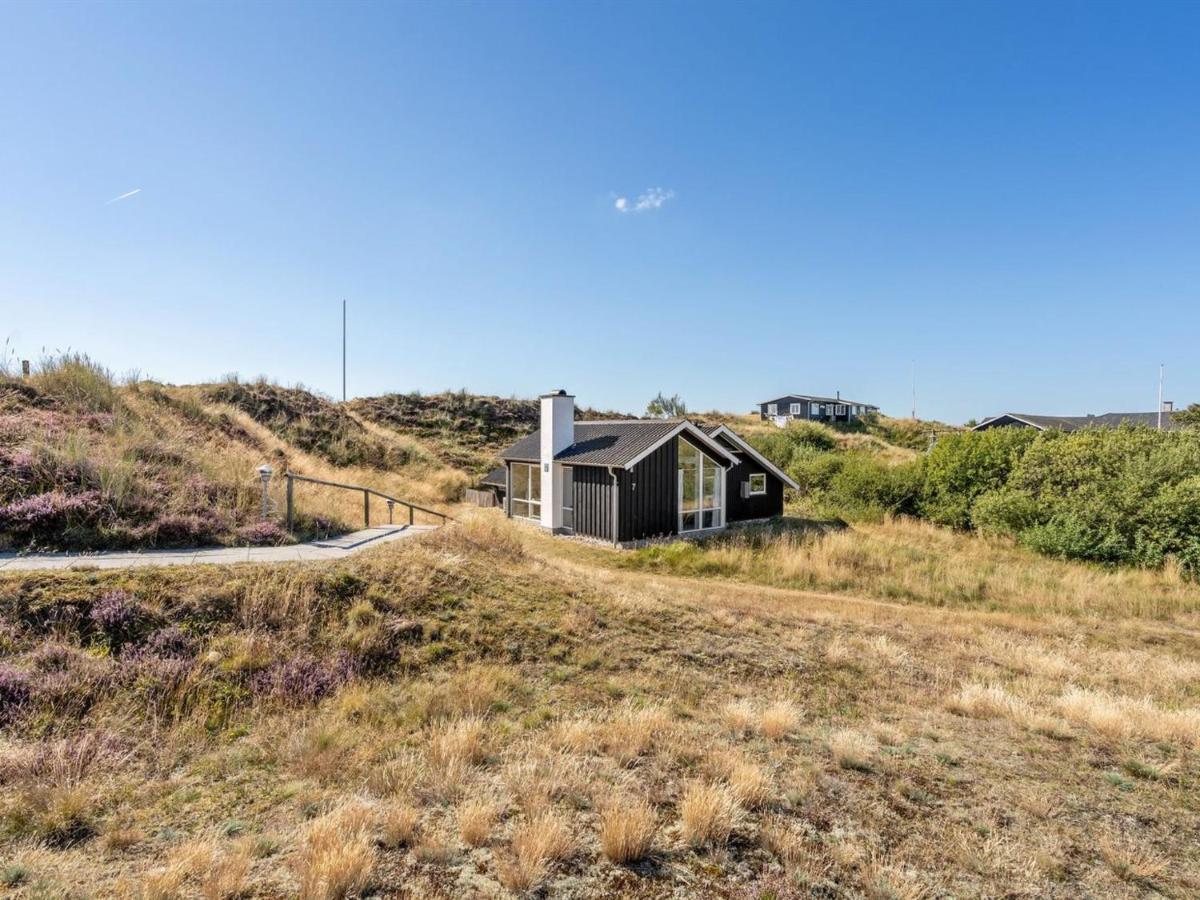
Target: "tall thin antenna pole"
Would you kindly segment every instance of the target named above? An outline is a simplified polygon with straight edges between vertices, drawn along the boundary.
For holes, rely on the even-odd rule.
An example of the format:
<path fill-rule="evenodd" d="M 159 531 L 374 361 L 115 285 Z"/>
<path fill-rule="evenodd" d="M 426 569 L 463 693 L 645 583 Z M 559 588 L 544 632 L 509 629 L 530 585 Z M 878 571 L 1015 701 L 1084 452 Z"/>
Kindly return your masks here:
<path fill-rule="evenodd" d="M 1164 365 L 1160 363 L 1160 368 L 1158 390 L 1157 430 L 1162 431 L 1163 396 Z"/>
<path fill-rule="evenodd" d="M 343 359 L 342 372 L 343 402 L 345 403 L 347 398 L 346 381 L 346 300 L 343 298 L 343 330 L 342 353 Z"/>
<path fill-rule="evenodd" d="M 915 359 L 912 363 L 912 417 L 915 421 L 917 417 L 916 385 L 915 364 Z"/>

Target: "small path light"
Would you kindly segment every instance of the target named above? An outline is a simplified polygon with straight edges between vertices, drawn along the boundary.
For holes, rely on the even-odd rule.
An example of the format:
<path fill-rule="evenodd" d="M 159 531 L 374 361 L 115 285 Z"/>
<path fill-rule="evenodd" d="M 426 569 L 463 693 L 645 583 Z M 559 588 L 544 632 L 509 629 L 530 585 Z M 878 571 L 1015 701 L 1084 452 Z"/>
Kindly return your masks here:
<path fill-rule="evenodd" d="M 264 464 L 257 469 L 262 485 L 262 519 L 267 519 L 269 515 L 269 496 L 268 494 L 269 484 L 273 474 L 273 470 L 270 465 Z"/>
<path fill-rule="evenodd" d="M 386 503 L 388 511 L 389 525 L 393 524 L 393 513 L 395 502 L 394 500 L 388 499 Z"/>

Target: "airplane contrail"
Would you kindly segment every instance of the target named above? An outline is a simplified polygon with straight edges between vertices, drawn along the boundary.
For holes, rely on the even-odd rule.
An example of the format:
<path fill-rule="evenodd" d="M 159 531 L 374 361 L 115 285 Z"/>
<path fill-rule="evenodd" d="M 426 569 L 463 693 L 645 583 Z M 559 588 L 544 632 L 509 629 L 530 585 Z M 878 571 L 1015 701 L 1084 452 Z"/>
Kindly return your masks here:
<path fill-rule="evenodd" d="M 116 202 L 126 199 L 141 192 L 141 188 L 136 188 L 132 190 L 111 199 L 112 200 L 107 201 L 105 205 L 109 205 Z"/>

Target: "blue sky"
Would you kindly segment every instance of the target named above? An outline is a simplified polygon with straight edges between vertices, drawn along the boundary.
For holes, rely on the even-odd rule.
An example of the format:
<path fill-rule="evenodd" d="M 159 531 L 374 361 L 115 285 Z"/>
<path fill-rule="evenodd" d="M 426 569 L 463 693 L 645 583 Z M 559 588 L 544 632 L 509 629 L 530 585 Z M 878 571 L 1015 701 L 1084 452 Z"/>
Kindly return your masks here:
<path fill-rule="evenodd" d="M 340 393 L 340 299 L 350 300 L 350 394 L 454 388 L 522 397 L 563 385 L 589 405 L 638 411 L 657 390 L 681 394 L 693 408 L 739 410 L 786 391 L 835 392 L 907 414 L 915 361 L 920 415 L 958 422 L 1008 409 L 1065 414 L 1154 408 L 1158 363 L 1167 364 L 1167 398 L 1200 401 L 1197 337 L 1200 311 L 1200 5 L 1181 3 L 838 3 L 824 4 L 670 4 L 6 5 L 0 7 L 0 173 L 0 332 L 22 356 L 71 346 L 109 365 L 181 384 L 237 371 Z"/>

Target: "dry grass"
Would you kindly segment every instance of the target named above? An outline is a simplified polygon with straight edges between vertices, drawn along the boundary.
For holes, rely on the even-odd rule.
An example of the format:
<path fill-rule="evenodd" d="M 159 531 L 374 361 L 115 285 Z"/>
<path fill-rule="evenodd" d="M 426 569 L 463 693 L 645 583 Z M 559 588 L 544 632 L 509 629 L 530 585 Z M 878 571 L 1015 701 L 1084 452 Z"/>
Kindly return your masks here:
<path fill-rule="evenodd" d="M 618 864 L 627 864 L 639 861 L 649 854 L 658 826 L 657 814 L 652 806 L 642 798 L 631 796 L 622 796 L 607 800 L 600 810 L 599 823 L 599 838 L 602 852 L 607 859 Z"/>
<path fill-rule="evenodd" d="M 1169 863 L 1166 858 L 1150 849 L 1133 845 L 1128 840 L 1105 835 L 1101 838 L 1098 846 L 1101 857 L 1117 877 L 1126 882 L 1157 893 L 1159 892 L 1157 883 L 1167 870 Z"/>
<path fill-rule="evenodd" d="M 477 765 L 485 759 L 487 753 L 486 742 L 487 727 L 484 721 L 477 717 L 471 716 L 449 722 L 434 729 L 429 734 L 427 755 L 431 765 L 435 767 L 444 767 L 460 761 L 468 765 Z"/>
<path fill-rule="evenodd" d="M 1175 742 L 1194 748 L 1200 748 L 1200 708 L 1163 709 L 1150 698 L 1115 697 L 1105 692 L 1072 687 L 1064 692 L 1055 704 L 1058 710 L 1072 722 L 1083 724 L 1108 737 L 1116 739 L 1139 738 Z"/>
<path fill-rule="evenodd" d="M 240 843 L 232 847 L 223 847 L 211 840 L 201 840 L 186 844 L 173 851 L 165 865 L 148 873 L 136 888 L 130 888 L 130 892 L 148 900 L 164 900 L 180 896 L 187 886 L 205 900 L 228 900 L 245 895 L 248 885 L 248 876 L 254 859 L 247 843 Z"/>
<path fill-rule="evenodd" d="M 1005 716 L 1015 717 L 1024 713 L 1024 704 L 1011 696 L 1001 685 L 971 683 L 964 686 L 946 701 L 946 708 L 958 714 L 978 718 L 989 718 Z"/>
<path fill-rule="evenodd" d="M 670 717 L 665 710 L 657 706 L 650 706 L 642 708 L 626 705 L 616 712 L 611 718 L 595 723 L 593 732 L 603 750 L 621 765 L 626 767 L 634 765 L 652 748 L 656 739 L 669 727 Z"/>
<path fill-rule="evenodd" d="M 726 785 L 708 783 L 701 781 L 692 781 L 685 787 L 679 806 L 681 836 L 687 845 L 695 849 L 724 845 L 744 820 L 744 812 L 732 788 Z"/>
<path fill-rule="evenodd" d="M 492 799 L 473 799 L 465 801 L 458 806 L 456 813 L 460 837 L 465 844 L 471 847 L 479 847 L 488 843 L 493 830 L 503 811 L 503 805 Z"/>
<path fill-rule="evenodd" d="M 854 730 L 842 729 L 831 733 L 829 740 L 829 747 L 832 757 L 838 766 L 843 769 L 871 772 L 875 767 L 875 759 L 878 752 L 878 744 L 873 737 Z"/>
<path fill-rule="evenodd" d="M 70 659 L 109 666 L 115 674 L 82 714 L 74 699 L 56 706 L 54 737 L 39 731 L 47 716 L 7 725 L 0 743 L 0 849 L 44 895 L 219 896 L 237 890 L 240 840 L 210 837 L 223 821 L 265 838 L 265 848 L 246 847 L 242 896 L 433 895 L 498 889 L 646 898 L 667 892 L 702 897 L 826 890 L 839 896 L 1090 896 L 1146 890 L 1191 897 L 1200 865 L 1196 833 L 1195 630 L 1191 623 L 1130 617 L 1103 620 L 895 602 L 729 581 L 698 580 L 611 567 L 611 552 L 516 529 L 497 517 L 486 530 L 392 545 L 338 567 L 0 576 L 0 665 L 39 676 L 45 631 L 76 648 Z M 148 717 L 142 693 L 153 680 L 126 678 L 124 655 L 97 654 L 71 627 L 92 596 L 115 586 L 136 595 L 155 622 L 180 621 L 199 643 L 177 716 Z M 374 662 L 344 686 L 309 704 L 269 704 L 245 690 L 257 673 L 299 651 L 321 659 L 373 617 L 420 625 L 420 637 L 398 644 L 395 664 Z M 204 879 L 180 847 L 211 842 L 217 868 L 228 853 L 228 878 Z M 612 868 L 652 854 L 666 864 Z M 1105 857 L 1096 837 L 1119 830 Z M 514 532 L 524 549 L 508 552 Z"/>
<path fill-rule="evenodd" d="M 372 834 L 376 812 L 364 804 L 351 801 L 315 820 L 308 826 L 296 860 L 296 870 L 299 883 L 299 896 L 308 900 L 339 900 L 364 889 L 369 884 L 376 857 Z"/>
<path fill-rule="evenodd" d="M 756 764 L 748 762 L 734 764 L 727 777 L 728 785 L 739 804 L 747 809 L 759 809 L 768 803 L 772 795 L 773 786 L 769 774 Z"/>
<path fill-rule="evenodd" d="M 406 804 L 393 804 L 386 807 L 381 814 L 379 823 L 380 833 L 380 842 L 384 848 L 395 849 L 412 846 L 420 832 L 420 810 Z"/>
<path fill-rule="evenodd" d="M 622 563 L 685 574 L 713 574 L 776 586 L 833 592 L 932 605 L 1088 617 L 1166 618 L 1200 613 L 1200 593 L 1171 567 L 1158 571 L 1125 568 L 1112 570 L 1042 557 L 998 537 L 959 534 L 924 521 L 899 519 L 820 534 L 812 531 L 785 531 L 770 541 L 740 540 L 737 535 L 698 546 L 638 551 Z"/>
<path fill-rule="evenodd" d="M 752 703 L 746 700 L 738 700 L 729 702 L 722 710 L 722 718 L 726 729 L 737 738 L 744 738 L 752 732 L 758 720 L 758 715 Z"/>
<path fill-rule="evenodd" d="M 502 883 L 513 891 L 525 891 L 537 886 L 545 879 L 552 864 L 569 856 L 577 844 L 566 821 L 557 814 L 547 811 L 538 814 L 518 826 L 513 835 L 511 846 L 512 855 L 499 868 Z"/>
<path fill-rule="evenodd" d="M 774 703 L 764 709 L 759 719 L 758 727 L 763 736 L 772 740 L 780 740 L 795 732 L 801 722 L 801 715 L 795 704 L 785 699 Z"/>

